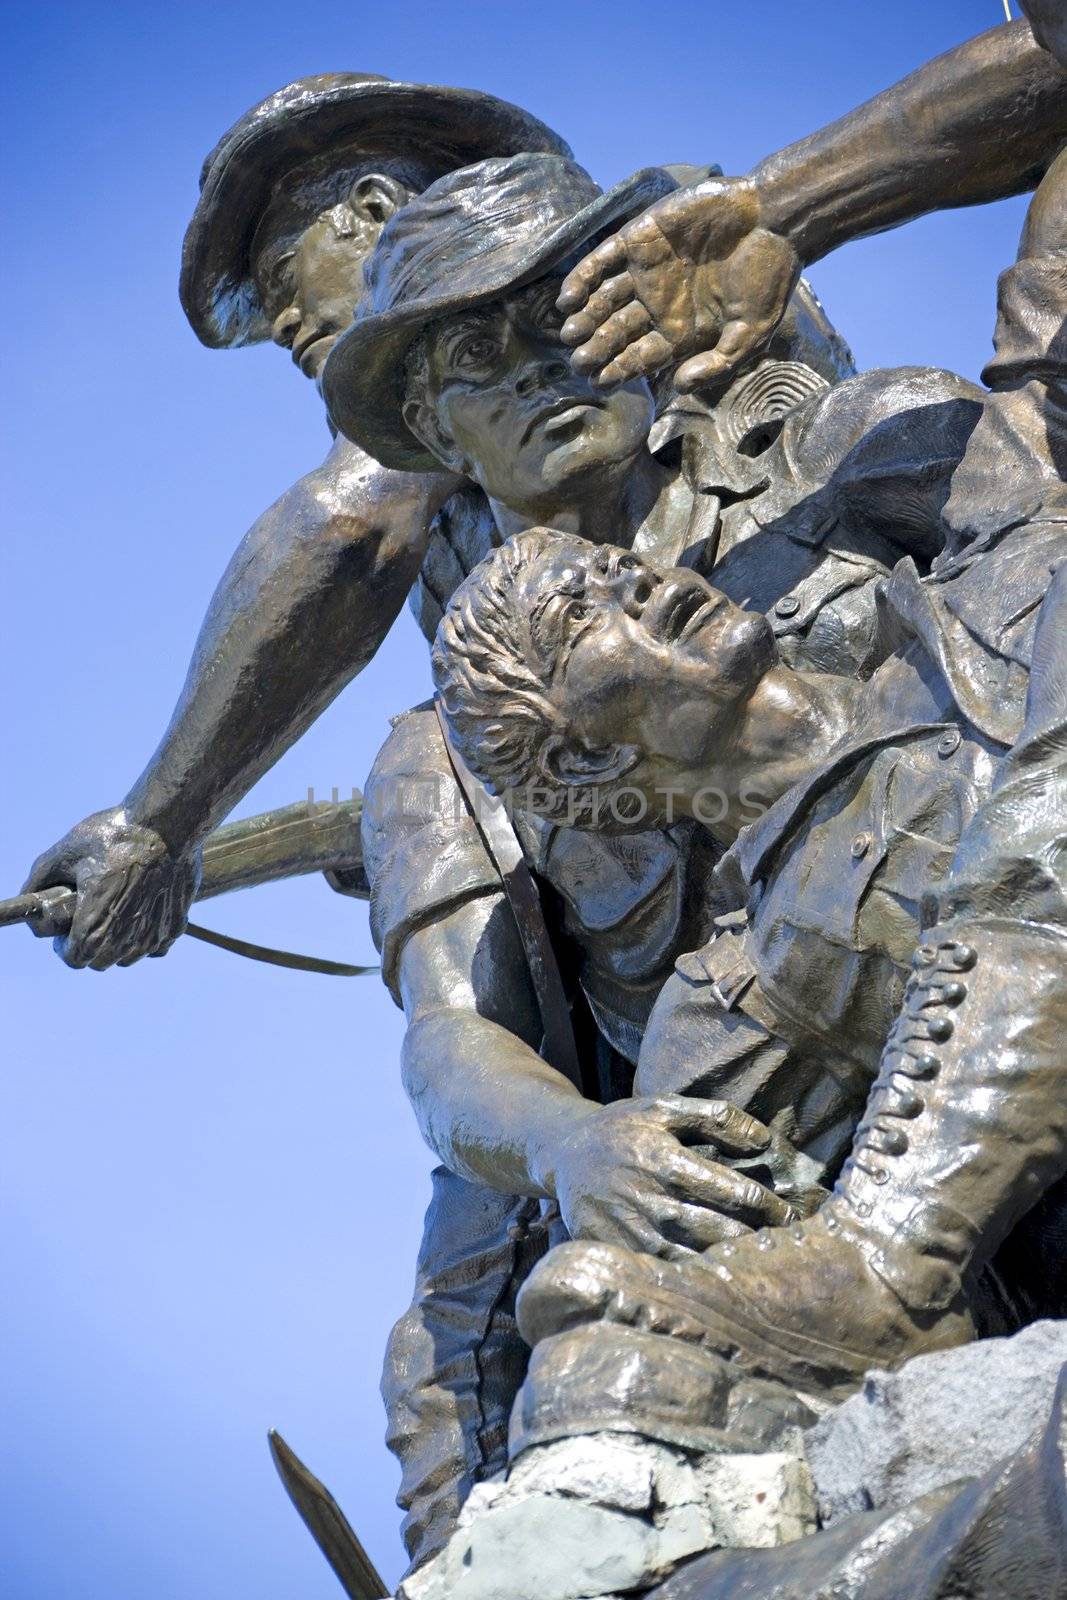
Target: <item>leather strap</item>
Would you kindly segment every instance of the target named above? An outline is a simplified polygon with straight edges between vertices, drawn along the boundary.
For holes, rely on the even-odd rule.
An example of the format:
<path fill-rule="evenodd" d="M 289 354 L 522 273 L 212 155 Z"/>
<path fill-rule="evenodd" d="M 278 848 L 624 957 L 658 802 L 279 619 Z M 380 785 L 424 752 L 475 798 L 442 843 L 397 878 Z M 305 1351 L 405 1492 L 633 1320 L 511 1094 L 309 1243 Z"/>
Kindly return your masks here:
<path fill-rule="evenodd" d="M 337 976 L 361 976 L 380 971 L 380 966 L 351 965 L 326 959 L 289 952 L 259 945 L 187 922 L 184 932 L 193 938 L 238 955 L 285 968 Z"/>
<path fill-rule="evenodd" d="M 380 966 L 353 965 L 266 947 L 187 922 L 184 932 L 193 938 L 243 957 L 290 969 L 336 976 L 361 976 L 380 971 Z M 76 892 L 68 886 L 58 886 L 0 901 L 0 927 L 27 922 L 40 937 L 63 936 L 69 931 L 76 901 Z"/>
<path fill-rule="evenodd" d="M 472 772 L 453 742 L 438 698 L 433 703 L 450 763 L 490 858 L 499 875 L 518 928 L 541 1015 L 544 1038 L 542 1052 L 544 1059 L 584 1094 L 581 1071 L 569 1004 L 549 933 L 538 888 L 526 862 L 518 837 L 504 805 Z"/>

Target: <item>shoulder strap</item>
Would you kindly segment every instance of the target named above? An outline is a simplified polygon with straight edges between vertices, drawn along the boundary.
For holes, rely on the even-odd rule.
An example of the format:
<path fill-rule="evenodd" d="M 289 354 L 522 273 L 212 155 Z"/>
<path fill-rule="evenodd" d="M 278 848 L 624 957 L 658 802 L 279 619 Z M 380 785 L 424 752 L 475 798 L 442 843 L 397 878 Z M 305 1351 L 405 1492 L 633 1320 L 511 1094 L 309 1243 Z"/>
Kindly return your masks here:
<path fill-rule="evenodd" d="M 445 747 L 457 779 L 490 858 L 499 875 L 517 925 L 540 1010 L 544 1035 L 543 1055 L 550 1065 L 569 1079 L 580 1092 L 584 1091 L 570 1008 L 551 941 L 539 893 L 506 808 L 473 773 L 454 744 L 438 699 L 434 703 Z"/>

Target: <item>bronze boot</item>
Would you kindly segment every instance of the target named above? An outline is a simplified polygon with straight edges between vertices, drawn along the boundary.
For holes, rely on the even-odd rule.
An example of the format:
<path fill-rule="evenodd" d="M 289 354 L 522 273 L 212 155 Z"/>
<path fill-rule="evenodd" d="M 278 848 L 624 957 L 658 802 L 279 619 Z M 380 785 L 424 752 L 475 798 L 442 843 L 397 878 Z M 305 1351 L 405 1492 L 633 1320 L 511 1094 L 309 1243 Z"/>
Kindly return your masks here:
<path fill-rule="evenodd" d="M 573 1323 L 604 1318 L 695 1341 L 761 1375 L 782 1379 L 796 1389 L 839 1393 L 857 1387 L 868 1368 L 896 1366 L 914 1355 L 968 1341 L 975 1333 L 967 1284 L 1048 1187 L 1067 1171 L 1067 937 L 1040 926 L 990 921 L 960 929 L 934 929 L 916 953 L 902 1012 L 890 1036 L 854 1146 L 834 1193 L 815 1217 L 795 1226 L 765 1230 L 714 1248 L 691 1263 L 664 1263 L 610 1247 L 573 1244 L 553 1253 L 532 1277 L 520 1301 L 520 1326 L 533 1340 Z"/>

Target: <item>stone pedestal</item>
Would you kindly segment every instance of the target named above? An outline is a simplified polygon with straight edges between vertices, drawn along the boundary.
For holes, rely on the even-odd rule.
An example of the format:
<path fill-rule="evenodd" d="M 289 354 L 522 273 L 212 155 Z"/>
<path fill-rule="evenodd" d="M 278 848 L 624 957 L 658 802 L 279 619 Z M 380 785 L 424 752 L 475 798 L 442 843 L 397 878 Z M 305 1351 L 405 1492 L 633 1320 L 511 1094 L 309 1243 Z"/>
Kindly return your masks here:
<path fill-rule="evenodd" d="M 646 1593 L 650 1600 L 727 1600 L 737 1592 L 769 1600 L 810 1600 L 811 1594 L 832 1592 L 843 1600 L 879 1600 L 907 1593 L 909 1600 L 950 1600 L 963 1591 L 979 1600 L 1046 1600 L 1067 1581 L 1067 1322 L 1044 1322 L 1017 1335 L 918 1358 L 895 1373 L 872 1372 L 862 1390 L 804 1433 L 786 1434 L 776 1450 L 686 1449 L 623 1431 L 606 1430 L 523 1448 L 507 1476 L 475 1488 L 447 1548 L 403 1584 L 396 1600 L 603 1600 Z"/>
<path fill-rule="evenodd" d="M 530 1448 L 506 1477 L 475 1488 L 462 1514 L 460 1527 L 442 1553 L 404 1582 L 397 1600 L 580 1600 L 649 1588 L 689 1557 L 720 1546 L 769 1548 L 798 1539 L 815 1530 L 815 1503 L 808 1467 L 798 1454 L 785 1452 L 739 1455 L 694 1453 L 625 1433 L 601 1433 Z"/>

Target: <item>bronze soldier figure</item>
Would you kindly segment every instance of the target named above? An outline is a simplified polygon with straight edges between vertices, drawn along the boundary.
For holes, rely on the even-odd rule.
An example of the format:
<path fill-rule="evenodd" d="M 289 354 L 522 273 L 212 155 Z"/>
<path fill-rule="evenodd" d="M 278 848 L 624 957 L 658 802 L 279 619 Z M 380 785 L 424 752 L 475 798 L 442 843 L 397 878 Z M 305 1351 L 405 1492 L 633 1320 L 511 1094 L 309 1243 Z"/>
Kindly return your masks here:
<path fill-rule="evenodd" d="M 477 491 L 453 497 L 426 537 L 433 510 L 455 489 L 455 475 L 396 473 L 380 467 L 346 440 L 339 440 L 325 463 L 273 507 L 243 541 L 212 603 L 175 717 L 156 755 L 122 807 L 85 821 L 34 865 L 31 888 L 67 882 L 78 888 L 76 919 L 60 950 L 69 964 L 101 967 L 164 951 L 182 927 L 199 871 L 199 839 L 372 654 L 414 577 L 420 615 L 431 632 L 446 593 L 495 539 Z M 242 118 L 209 156 L 183 259 L 182 299 L 196 332 L 209 346 L 235 346 L 273 335 L 314 379 L 362 287 L 362 262 L 385 218 L 416 188 L 447 166 L 491 150 L 566 150 L 561 140 L 526 115 L 486 96 L 342 74 L 292 84 Z M 501 1461 L 507 1412 L 525 1360 L 505 1293 L 513 1255 L 514 1201 L 438 1173 L 436 1214 L 447 1213 L 447 1251 L 422 1260 L 409 1344 L 395 1347 L 389 1373 L 394 1438 L 410 1435 L 431 1460 L 415 1541 L 439 1536 L 472 1480 Z M 811 349 L 833 375 L 844 361 L 816 306 L 807 303 L 789 336 L 798 355 Z M 409 1427 L 405 1406 L 418 1407 L 418 1381 L 409 1358 L 412 1342 L 429 1349 L 435 1408 Z M 457 1307 L 473 1283 L 469 1325 L 463 1329 Z M 742 429 L 750 414 L 738 405 L 732 426 Z M 444 1353 L 445 1331 L 457 1336 L 453 1353 Z M 442 1308 L 431 1327 L 431 1304 Z"/>
<path fill-rule="evenodd" d="M 812 665 L 868 673 L 876 648 L 874 585 L 907 549 L 925 564 L 941 545 L 940 508 L 979 408 L 977 390 L 948 375 L 907 370 L 824 385 L 798 362 L 770 361 L 715 406 L 667 406 L 651 429 L 653 398 L 636 386 L 603 402 L 563 366 L 552 287 L 556 249 L 571 250 L 605 215 L 597 188 L 568 164 L 522 157 L 449 177 L 393 219 L 372 262 L 368 306 L 330 360 L 324 381 L 335 418 L 388 461 L 432 466 L 436 450 L 487 488 L 502 534 L 544 515 L 586 537 L 602 536 L 612 508 L 634 546 L 714 571 L 716 580 L 769 610 L 784 653 Z M 673 1099 L 618 1100 L 627 1093 L 650 1010 L 678 955 L 706 938 L 725 902 L 705 892 L 714 851 L 689 824 L 615 840 L 537 826 L 522 833 L 526 854 L 540 881 L 577 1010 L 593 1013 L 602 1078 L 585 1099 L 537 1054 L 542 1026 L 513 919 L 474 820 L 464 812 L 432 711 L 416 710 L 398 722 L 367 784 L 363 845 L 385 978 L 408 1015 L 404 1078 L 429 1141 L 451 1171 L 510 1192 L 559 1201 L 572 1231 L 665 1253 L 789 1215 L 765 1186 L 688 1155 L 683 1147 L 696 1133 L 730 1151 L 765 1149 L 768 1134 L 752 1121 Z M 432 1303 L 420 1304 L 396 1331 L 390 1400 L 414 1536 L 437 1468 L 427 1419 L 441 1403 L 430 1355 L 477 1336 L 476 1326 L 438 1330 Z M 438 1221 L 424 1239 L 424 1282 L 432 1287 L 449 1257 L 448 1177 L 442 1174 Z M 514 1242 L 514 1265 L 502 1305 L 537 1253 Z M 404 363 L 405 383 L 371 381 L 395 361 Z M 766 382 L 772 407 L 761 413 L 752 398 Z M 493 1409 L 502 1436 L 507 1407 Z M 462 461 L 448 426 L 462 433 Z M 544 275 L 526 283 L 533 260 Z"/>
<path fill-rule="evenodd" d="M 928 204 L 962 203 L 1034 184 L 1062 140 L 1063 77 L 1019 27 L 966 46 L 865 114 L 883 142 L 872 158 L 851 125 L 784 169 L 783 184 L 704 186 L 693 206 L 655 169 L 602 197 L 548 129 L 488 97 L 338 76 L 291 87 L 244 118 L 210 157 L 183 273 L 183 302 L 205 343 L 237 344 L 272 333 L 323 388 L 346 441 L 252 530 L 215 596 L 172 727 L 124 806 L 85 821 L 35 866 L 32 885 L 75 883 L 79 910 L 63 952 L 72 965 L 104 966 L 163 951 L 180 930 L 198 875 L 198 840 L 370 657 L 412 583 L 425 632 L 478 556 L 542 520 L 594 542 L 625 545 L 631 609 L 636 585 L 680 564 L 758 611 L 734 665 L 744 677 L 765 647 L 800 681 L 827 673 L 802 761 L 778 761 L 783 791 L 820 755 L 829 796 L 852 780 L 875 816 L 864 760 L 835 765 L 887 670 L 906 658 L 887 632 L 886 592 L 907 611 L 907 585 L 883 582 L 903 554 L 936 568 L 943 643 L 960 623 L 986 650 L 981 671 L 953 675 L 928 629 L 922 644 L 950 691 L 936 709 L 945 729 L 907 723 L 907 738 L 958 736 L 962 775 L 929 855 L 939 872 L 967 820 L 934 966 L 967 949 L 949 1026 L 988 1027 L 987 886 L 1046 863 L 1005 850 L 995 807 L 1036 780 L 1055 789 L 1056 681 L 1044 673 L 1022 736 L 1020 688 L 1050 631 L 1031 629 L 1051 569 L 1014 560 L 1018 529 L 1055 552 L 1062 489 L 1033 438 L 1063 369 L 1046 356 L 1050 276 L 1030 268 L 1063 223 L 1052 172 L 1036 202 L 1017 288 L 1004 302 L 1004 419 L 1029 452 L 1005 511 L 973 524 L 1004 429 L 979 392 L 944 373 L 849 377 L 849 359 L 796 274 L 809 240 L 903 221 L 912 174 L 891 135 L 902 103 L 922 112 Z M 429 1140 L 453 1170 L 438 1173 L 415 1306 L 396 1333 L 386 1376 L 393 1442 L 404 1461 L 409 1546 L 419 1561 L 445 1536 L 471 1483 L 503 1462 L 507 1409 L 525 1363 L 514 1320 L 515 1289 L 545 1246 L 540 1201 L 558 1202 L 572 1232 L 598 1243 L 565 1247 L 537 1275 L 523 1314 L 533 1335 L 601 1319 L 604 1263 L 617 1265 L 663 1330 L 739 1350 L 749 1369 L 831 1385 L 854 1378 L 862 1329 L 843 1379 L 830 1356 L 796 1356 L 805 1335 L 780 1277 L 777 1339 L 755 1349 L 744 1319 L 767 1247 L 835 1174 L 890 1017 L 864 1016 L 849 1080 L 816 1115 L 817 1086 L 788 1106 L 784 1069 L 800 1047 L 777 1031 L 789 983 L 767 962 L 743 984 L 767 1106 L 739 1088 L 736 1051 L 676 1096 L 651 1063 L 679 1059 L 662 1042 L 707 1027 L 708 1005 L 680 1003 L 673 963 L 699 949 L 714 1015 L 725 991 L 715 919 L 764 880 L 745 878 L 743 812 L 728 808 L 715 839 L 692 817 L 605 836 L 536 817 L 518 827 L 527 861 L 539 876 L 579 1030 L 586 1099 L 536 1054 L 544 1028 L 500 880 L 472 818 L 452 807 L 456 778 L 433 712 L 400 720 L 368 790 L 365 851 L 387 980 L 409 1013 L 404 1075 Z M 794 1241 L 799 1259 L 853 1287 L 857 1321 L 894 1286 L 885 1348 L 911 1350 L 908 1298 L 946 1294 L 950 1315 L 918 1314 L 934 1344 L 969 1332 L 977 1301 L 957 1313 L 961 1276 L 1014 1222 L 1004 1163 L 986 1181 L 971 1235 L 934 1207 L 934 1280 L 923 1216 L 870 1266 L 878 1222 L 823 1250 L 820 1215 Z M 869 1179 L 892 1200 L 923 1187 L 947 1111 L 933 1090 L 918 1159 Z M 571 795 L 628 778 L 642 757 L 634 738 L 618 772 L 602 760 L 553 773 Z M 684 355 L 707 394 L 665 406 L 644 375 Z M 909 902 L 878 955 L 879 1001 L 900 991 L 901 948 L 918 920 Z M 690 1260 L 695 1249 L 720 1262 L 737 1238 L 740 1292 L 717 1303 Z M 972 146 L 999 112 L 998 150 L 945 190 L 943 148 Z M 1024 901 L 1010 900 L 1008 939 L 1055 967 L 1057 939 L 1033 948 Z M 1040 1038 L 1018 1113 L 1023 1136 L 1041 1099 Z M 621 223 L 623 240 L 561 283 L 576 257 Z M 788 880 L 799 859 L 773 830 L 766 860 Z M 377 236 L 363 314 L 339 342 Z M 1032 1168 L 1042 1184 L 1060 1156 L 1055 1127 Z M 568 369 L 556 300 L 562 290 L 579 369 Z M 624 225 L 651 199 L 654 248 Z M 948 514 L 954 536 L 943 559 L 941 512 L 973 429 Z M 799 724 L 759 719 L 772 741 L 795 746 Z M 909 989 L 910 1025 L 927 1027 L 923 981 Z M 991 802 L 986 764 L 1015 743 Z M 654 1097 L 623 1101 L 636 1063 Z M 1017 611 L 989 610 L 990 571 Z M 588 375 L 608 362 L 619 385 L 607 394 Z M 439 776 L 432 800 L 397 789 Z M 1045 874 L 1048 920 L 1056 924 L 1056 876 Z M 775 1128 L 718 1097 L 725 1087 Z M 972 942 L 956 936 L 959 918 L 977 919 Z M 841 987 L 842 1018 L 863 988 Z M 669 273 L 658 241 L 674 229 Z M 700 738 L 691 713 L 678 736 Z M 834 178 L 819 201 L 819 166 Z M 659 737 L 652 709 L 641 736 Z"/>
<path fill-rule="evenodd" d="M 383 953 L 386 978 L 412 1023 L 405 1051 L 406 1080 L 421 1113 L 429 1101 L 418 1080 L 424 1070 L 450 1086 L 466 1126 L 478 1127 L 483 1093 L 513 1081 L 506 1069 L 512 1060 L 559 1081 L 536 1055 L 541 1023 L 500 880 L 474 823 L 466 816 L 433 715 L 418 710 L 399 722 L 367 785 L 364 836 L 365 862 L 372 885 L 372 925 Z M 436 1200 L 427 1219 L 416 1304 L 395 1331 L 385 1377 L 392 1443 L 403 1461 L 408 1546 L 420 1560 L 447 1531 L 457 1504 L 441 1491 L 440 1410 L 466 1408 L 471 1466 L 450 1480 L 464 1494 L 472 1478 L 503 1464 L 508 1415 L 525 1361 L 515 1362 L 510 1390 L 479 1377 L 484 1339 L 502 1337 L 517 1286 L 545 1245 L 535 1203 L 518 1203 L 507 1234 L 490 1253 L 483 1237 L 460 1232 L 455 1197 L 465 1189 L 456 1172 L 508 1191 L 512 1173 L 499 1157 L 490 1171 L 430 1132 L 430 1142 L 448 1165 L 435 1175 Z M 561 946 L 575 940 L 587 967 L 583 981 L 591 1009 L 583 1051 L 598 1068 L 597 1098 L 627 1090 L 644 1020 L 675 954 L 704 935 L 705 910 L 688 891 L 695 877 L 687 840 L 661 835 L 616 853 L 600 851 L 584 874 L 560 841 L 545 841 L 541 874 L 561 890 L 564 927 L 556 929 Z M 701 409 L 659 423 L 665 467 L 652 458 L 641 471 L 667 485 L 684 514 L 676 528 L 662 511 L 655 536 L 693 547 L 694 559 L 708 556 L 732 483 L 740 511 L 761 495 L 768 520 L 778 503 L 735 445 L 748 431 L 782 420 L 775 412 L 827 387 L 825 378 L 801 360 L 808 353 L 829 377 L 847 370 L 837 340 L 809 301 L 782 351 L 796 360 L 772 362 L 713 416 Z M 564 366 L 549 295 L 539 294 L 549 324 L 532 355 L 518 351 L 512 370 L 523 408 L 558 402 Z M 583 1208 L 607 1230 L 615 1208 L 598 1198 L 601 1182 L 631 1143 L 623 1117 L 599 1125 L 603 1160 L 594 1168 L 587 1150 L 567 1217 L 573 1227 Z M 521 524 L 522 485 L 540 484 L 544 459 L 556 447 L 552 431 L 533 441 L 493 507 L 502 534 Z M 446 245 L 434 248 L 448 189 L 405 214 L 412 235 L 439 283 L 456 287 Z M 658 1164 L 684 1162 L 667 1112 L 650 1117 L 642 1155 L 642 1188 L 654 1206 Z M 601 446 L 602 481 L 581 473 L 555 495 L 561 517 L 590 518 L 617 471 Z M 511 208 L 531 231 L 538 225 L 534 203 L 553 193 L 550 174 L 518 161 Z M 492 245 L 500 198 L 488 184 L 466 197 L 478 204 L 478 232 L 456 230 L 475 258 Z M 554 201 L 559 212 L 597 204 L 599 191 L 578 169 L 567 168 Z M 837 420 L 838 456 L 877 412 L 877 402 L 854 399 Z M 630 454 L 644 456 L 653 406 L 647 393 L 624 397 L 639 418 Z M 872 550 L 872 566 L 853 562 L 827 596 L 860 588 L 881 565 Z M 800 543 L 785 570 L 801 579 L 820 559 Z M 512 464 L 488 428 L 480 445 L 507 474 Z M 828 429 L 812 443 L 811 460 L 826 459 Z M 484 1031 L 495 1054 L 484 1075 L 472 1071 L 486 1051 Z M 352 408 L 339 384 L 336 404 L 347 421 Z M 581 1100 L 572 1092 L 560 1115 L 569 1120 Z M 811 488 L 801 473 L 792 489 L 799 497 Z M 963 388 L 947 378 L 939 401 Z M 707 1181 L 699 1167 L 689 1163 L 692 1182 Z M 523 1181 L 520 1192 L 537 1196 L 542 1190 Z M 910 398 L 930 398 L 919 382 Z"/>
<path fill-rule="evenodd" d="M 444 179 L 388 227 L 371 267 L 371 299 L 327 366 L 326 385 L 335 414 L 389 460 L 432 465 L 434 447 L 486 486 L 503 526 L 526 524 L 553 499 L 552 519 L 594 538 L 613 507 L 633 545 L 714 569 L 719 583 L 774 610 L 784 649 L 845 670 L 869 670 L 874 584 L 906 546 L 927 557 L 936 547 L 939 508 L 977 410 L 970 387 L 940 374 L 886 374 L 845 382 L 794 408 L 770 444 L 729 461 L 705 411 L 669 417 L 667 450 L 648 459 L 652 398 L 634 384 L 600 402 L 563 368 L 551 292 L 552 257 L 604 221 L 604 203 L 578 169 L 553 159 L 524 157 Z M 491 1006 L 441 1002 L 469 986 L 476 952 L 484 950 L 500 882 L 474 831 L 451 818 L 437 791 L 416 795 L 419 774 L 448 786 L 447 760 L 429 713 L 416 711 L 399 725 L 371 778 L 364 831 L 375 932 L 384 953 L 386 978 L 413 1016 L 433 1010 L 434 1027 L 411 1028 L 405 1070 L 431 1142 L 448 1162 L 503 1188 L 512 1160 L 480 1135 L 493 1081 L 469 1082 L 464 1063 L 492 1049 L 544 1076 L 544 1065 L 485 1025 Z M 655 888 L 666 905 L 679 889 L 673 840 L 665 855 L 637 845 L 627 869 L 561 833 L 531 846 L 533 862 L 573 910 L 573 932 L 588 963 L 583 983 L 604 1037 L 632 1063 L 649 1009 L 668 969 L 662 947 L 650 969 L 617 942 L 627 919 Z M 447 955 L 437 948 L 436 922 L 478 897 L 470 930 Z M 384 391 L 371 378 L 395 360 L 406 362 L 407 381 Z M 744 493 L 729 495 L 720 483 L 755 459 Z M 469 1129 L 470 1153 L 461 1156 L 445 1131 L 445 1122 Z M 902 519 L 894 490 L 906 483 L 912 517 Z M 459 462 L 445 422 L 461 431 L 465 458 Z M 533 259 L 550 278 L 524 285 Z M 528 1192 L 542 1192 L 529 1169 L 519 1169 Z M 537 1118 L 514 1118 L 534 1138 Z M 404 805 L 383 799 L 407 786 Z M 863 519 L 849 513 L 862 499 Z"/>
<path fill-rule="evenodd" d="M 958 625 L 954 585 L 902 563 L 883 590 L 883 618 L 896 649 L 866 683 L 784 666 L 764 616 L 736 607 L 695 573 L 651 568 L 622 550 L 593 550 L 548 531 L 522 535 L 471 576 L 446 614 L 434 653 L 435 677 L 458 748 L 482 779 L 586 825 L 612 826 L 621 789 L 654 823 L 669 800 L 680 814 L 701 817 L 729 850 L 717 873 L 747 914 L 680 963 L 649 1018 L 635 1083 L 638 1091 L 719 1095 L 770 1123 L 788 1113 L 794 1144 L 816 1159 L 824 1181 L 836 1178 L 862 1112 L 866 1115 L 834 1195 L 811 1224 L 748 1237 L 663 1269 L 593 1245 L 553 1253 L 522 1294 L 520 1318 L 528 1337 L 546 1337 L 592 1313 L 659 1326 L 692 1337 L 706 1307 L 706 1342 L 727 1341 L 749 1368 L 807 1389 L 854 1385 L 871 1366 L 890 1364 L 1016 1317 L 1064 1314 L 1062 1278 L 1034 1245 L 1000 1256 L 993 1313 L 964 1286 L 1024 1217 L 1042 1233 L 1061 1230 L 1067 1134 L 1062 1111 L 1060 1042 L 1067 1019 L 1067 962 L 1063 886 L 1007 800 L 1020 769 L 1043 784 L 1042 807 L 1067 794 L 1057 640 L 1064 623 L 1067 527 L 1049 523 L 968 568 L 969 605 L 1001 639 L 1001 669 L 994 672 L 983 643 Z M 1029 661 L 1037 662 L 1026 728 Z M 1052 838 L 1062 851 L 1065 811 Z M 909 983 L 908 963 L 925 926 Z"/>
<path fill-rule="evenodd" d="M 26 888 L 68 884 L 79 890 L 73 925 L 58 947 L 68 965 L 101 969 L 163 952 L 181 931 L 197 884 L 200 841 L 374 654 L 419 573 L 434 515 L 456 485 L 447 478 L 390 474 L 342 439 L 320 467 L 287 492 L 246 534 L 213 596 L 171 724 L 144 772 L 119 806 L 86 819 L 35 863 Z M 566 151 L 565 143 L 527 112 L 478 92 L 399 83 L 370 75 L 341 73 L 300 80 L 252 108 L 225 134 L 203 165 L 200 198 L 182 248 L 181 299 L 194 330 L 209 347 L 234 347 L 273 337 L 315 379 L 361 292 L 363 263 L 387 218 L 416 191 L 449 169 L 484 155 L 531 149 Z M 468 505 L 455 511 L 460 522 L 480 515 Z"/>
<path fill-rule="evenodd" d="M 480 491 L 459 489 L 454 476 L 398 473 L 382 467 L 347 439 L 338 438 L 323 461 L 262 516 L 241 542 L 211 602 L 176 711 L 156 753 L 122 804 L 84 820 L 34 864 L 27 890 L 66 883 L 78 889 L 73 926 L 57 947 L 69 966 L 101 969 L 165 951 L 182 930 L 200 875 L 203 837 L 372 657 L 409 595 L 430 638 L 440 614 L 441 571 L 453 585 L 493 543 L 492 523 Z M 234 348 L 273 338 L 314 382 L 362 291 L 364 262 L 387 218 L 426 183 L 473 159 L 528 150 L 570 153 L 564 140 L 522 109 L 476 91 L 401 83 L 368 74 L 334 73 L 292 83 L 247 112 L 221 139 L 203 165 L 200 197 L 184 241 L 180 289 L 183 306 L 197 336 L 211 348 Z M 453 1515 L 481 1453 L 480 1392 L 502 1382 L 510 1398 L 526 1352 L 493 1287 L 494 1252 L 512 1250 L 505 1234 L 516 1202 L 455 1181 L 449 1186 L 449 1217 L 455 1251 L 479 1259 L 485 1279 L 474 1314 L 483 1324 L 450 1365 L 442 1355 L 435 1368 L 443 1401 L 420 1431 L 435 1460 L 434 1496 Z M 365 894 L 363 874 L 340 875 L 336 886 Z"/>
<path fill-rule="evenodd" d="M 739 1354 L 749 1366 L 811 1384 L 852 1381 L 891 1327 L 889 1358 L 898 1360 L 951 1330 L 965 1269 L 982 1260 L 1060 1171 L 1063 1159 L 1055 1122 L 1047 1124 L 1043 1096 L 1058 1039 L 1056 1006 L 1065 984 L 1058 927 L 1061 890 L 1053 866 L 1062 847 L 1062 730 L 1055 718 L 1060 689 L 1054 641 L 1062 627 L 1062 583 L 1049 580 L 1063 554 L 1062 420 L 1063 222 L 1063 158 L 1053 164 L 1034 201 L 1018 265 L 1002 280 L 993 393 L 957 478 L 947 513 L 951 542 L 933 583 L 948 632 L 962 633 L 977 661 L 974 683 L 959 690 L 968 717 L 983 703 L 987 722 L 1001 701 L 1019 706 L 1007 687 L 1032 654 L 1041 664 L 1025 729 L 1009 728 L 1015 748 L 1001 768 L 995 792 L 962 841 L 949 888 L 926 911 L 941 921 L 921 948 L 905 1011 L 892 1033 L 876 1088 L 886 1114 L 872 1110 L 826 1223 L 731 1248 L 719 1275 L 702 1268 L 695 1281 L 711 1283 L 700 1337 Z M 926 1053 L 927 1071 L 941 1086 L 927 1092 L 930 1111 L 909 1138 L 904 1103 L 921 1113 L 923 1095 L 902 1089 L 916 1040 L 943 1046 Z M 983 1108 L 996 1093 L 997 1072 L 1020 1119 L 1000 1141 Z M 1007 47 L 1032 60 L 1033 43 L 1023 28 L 979 41 L 980 53 Z M 1064 81 L 1050 65 L 1044 72 L 1057 135 L 1064 136 Z M 1013 1150 L 1030 1142 L 1032 1162 L 1013 1166 Z M 1005 1012 L 1013 1018 L 1010 1043 L 997 1045 Z M 597 1299 L 593 1274 L 573 1294 Z M 905 102 L 924 85 L 920 73 L 902 89 Z M 1034 641 L 1034 620 L 1043 599 L 1045 620 Z M 555 1290 L 542 1278 L 543 1301 L 552 1303 Z M 900 111 L 891 91 L 883 110 Z M 996 971 L 1006 957 L 1011 980 Z"/>

